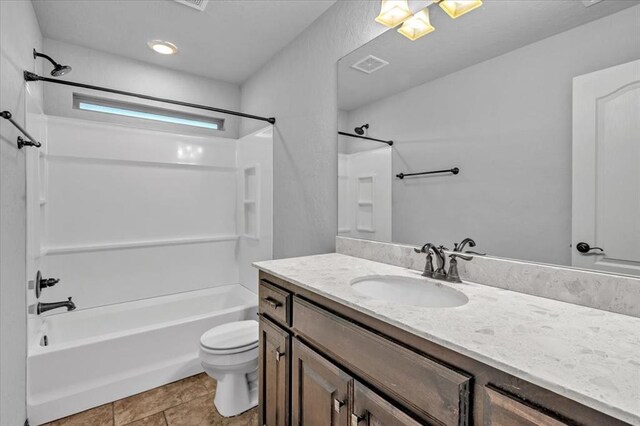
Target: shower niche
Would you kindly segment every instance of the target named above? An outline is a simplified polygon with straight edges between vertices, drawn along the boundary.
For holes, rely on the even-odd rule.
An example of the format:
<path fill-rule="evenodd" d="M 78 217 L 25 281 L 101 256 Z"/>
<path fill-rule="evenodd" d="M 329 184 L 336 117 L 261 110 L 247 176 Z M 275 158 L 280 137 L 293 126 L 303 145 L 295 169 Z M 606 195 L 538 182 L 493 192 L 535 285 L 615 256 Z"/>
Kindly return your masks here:
<path fill-rule="evenodd" d="M 244 225 L 243 234 L 244 238 L 259 239 L 260 231 L 259 209 L 260 179 L 259 165 L 252 165 L 254 166 L 245 167 L 243 173 L 244 192 L 243 203 L 243 221 Z"/>

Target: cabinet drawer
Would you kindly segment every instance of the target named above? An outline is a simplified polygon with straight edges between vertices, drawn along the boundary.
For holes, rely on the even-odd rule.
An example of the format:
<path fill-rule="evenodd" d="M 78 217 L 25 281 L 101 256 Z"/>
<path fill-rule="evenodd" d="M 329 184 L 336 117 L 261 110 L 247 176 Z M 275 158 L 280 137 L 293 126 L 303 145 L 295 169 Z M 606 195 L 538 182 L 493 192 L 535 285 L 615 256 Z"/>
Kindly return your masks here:
<path fill-rule="evenodd" d="M 507 426 L 562 426 L 567 424 L 538 409 L 524 403 L 498 390 L 489 387 L 485 387 L 484 414 L 484 425 Z"/>
<path fill-rule="evenodd" d="M 293 327 L 296 333 L 319 347 L 326 353 L 350 369 L 364 380 L 424 419 L 448 425 L 463 425 L 469 422 L 469 407 L 470 377 L 460 373 L 376 334 L 332 314 L 296 297 L 293 303 Z"/>
<path fill-rule="evenodd" d="M 260 313 L 264 314 L 280 324 L 287 326 L 291 326 L 291 297 L 290 293 L 275 286 L 261 279 L 259 289 L 259 307 Z"/>

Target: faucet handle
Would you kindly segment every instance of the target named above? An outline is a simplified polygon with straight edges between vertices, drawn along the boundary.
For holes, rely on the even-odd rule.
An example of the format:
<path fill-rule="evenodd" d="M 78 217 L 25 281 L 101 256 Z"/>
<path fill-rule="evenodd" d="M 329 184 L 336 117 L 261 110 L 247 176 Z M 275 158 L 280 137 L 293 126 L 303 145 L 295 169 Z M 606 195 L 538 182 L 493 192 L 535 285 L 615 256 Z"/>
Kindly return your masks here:
<path fill-rule="evenodd" d="M 461 254 L 457 254 L 453 253 L 455 254 L 450 254 L 449 257 L 452 260 L 459 258 L 463 260 L 468 261 L 472 260 L 474 258 L 471 256 L 465 256 Z"/>
<path fill-rule="evenodd" d="M 481 256 L 486 256 L 487 254 L 488 253 L 483 253 L 467 250 L 469 251 L 465 251 L 464 253 L 469 254 Z"/>

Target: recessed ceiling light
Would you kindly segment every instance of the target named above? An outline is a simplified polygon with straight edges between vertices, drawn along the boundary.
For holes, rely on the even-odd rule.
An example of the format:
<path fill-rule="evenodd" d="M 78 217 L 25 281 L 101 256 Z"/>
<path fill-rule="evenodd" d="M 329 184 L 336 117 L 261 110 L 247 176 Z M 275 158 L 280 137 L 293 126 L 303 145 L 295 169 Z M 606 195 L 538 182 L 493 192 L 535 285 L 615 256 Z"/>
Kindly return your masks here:
<path fill-rule="evenodd" d="M 178 49 L 177 46 L 172 43 L 160 40 L 152 40 L 147 43 L 149 47 L 156 52 L 165 55 L 171 55 L 177 53 Z"/>

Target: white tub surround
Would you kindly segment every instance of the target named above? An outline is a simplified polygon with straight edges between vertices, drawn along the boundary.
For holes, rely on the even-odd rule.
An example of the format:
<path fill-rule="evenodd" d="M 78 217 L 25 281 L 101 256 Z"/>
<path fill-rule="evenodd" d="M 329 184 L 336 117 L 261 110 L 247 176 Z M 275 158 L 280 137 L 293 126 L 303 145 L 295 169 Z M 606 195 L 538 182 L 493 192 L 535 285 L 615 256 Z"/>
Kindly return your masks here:
<path fill-rule="evenodd" d="M 469 282 L 458 284 L 445 284 L 464 293 L 470 299 L 467 304 L 453 308 L 427 308 L 404 305 L 369 298 L 358 294 L 350 286 L 351 281 L 362 276 L 387 275 L 420 278 L 420 272 L 364 259 L 334 253 L 323 255 L 259 262 L 254 265 L 261 270 L 433 342 L 626 422 L 640 425 L 640 341 L 639 336 L 640 318 L 632 317 Z"/>
<path fill-rule="evenodd" d="M 463 280 L 467 280 L 485 285 L 617 313 L 640 317 L 640 278 L 579 269 L 484 256 L 475 256 L 472 261 L 458 261 L 459 272 Z M 415 253 L 413 246 L 342 237 L 336 237 L 336 252 L 375 261 L 421 271 L 425 264 L 425 254 Z M 482 252 L 481 242 L 477 248 Z"/>
<path fill-rule="evenodd" d="M 213 327 L 229 322 L 256 318 L 256 295 L 239 284 L 235 284 L 85 310 L 47 316 L 43 321 L 39 336 L 29 349 L 27 399 L 30 424 L 40 424 L 72 414 L 195 374 L 202 371 L 198 356 L 200 335 Z M 46 334 L 48 347 L 40 344 Z"/>

